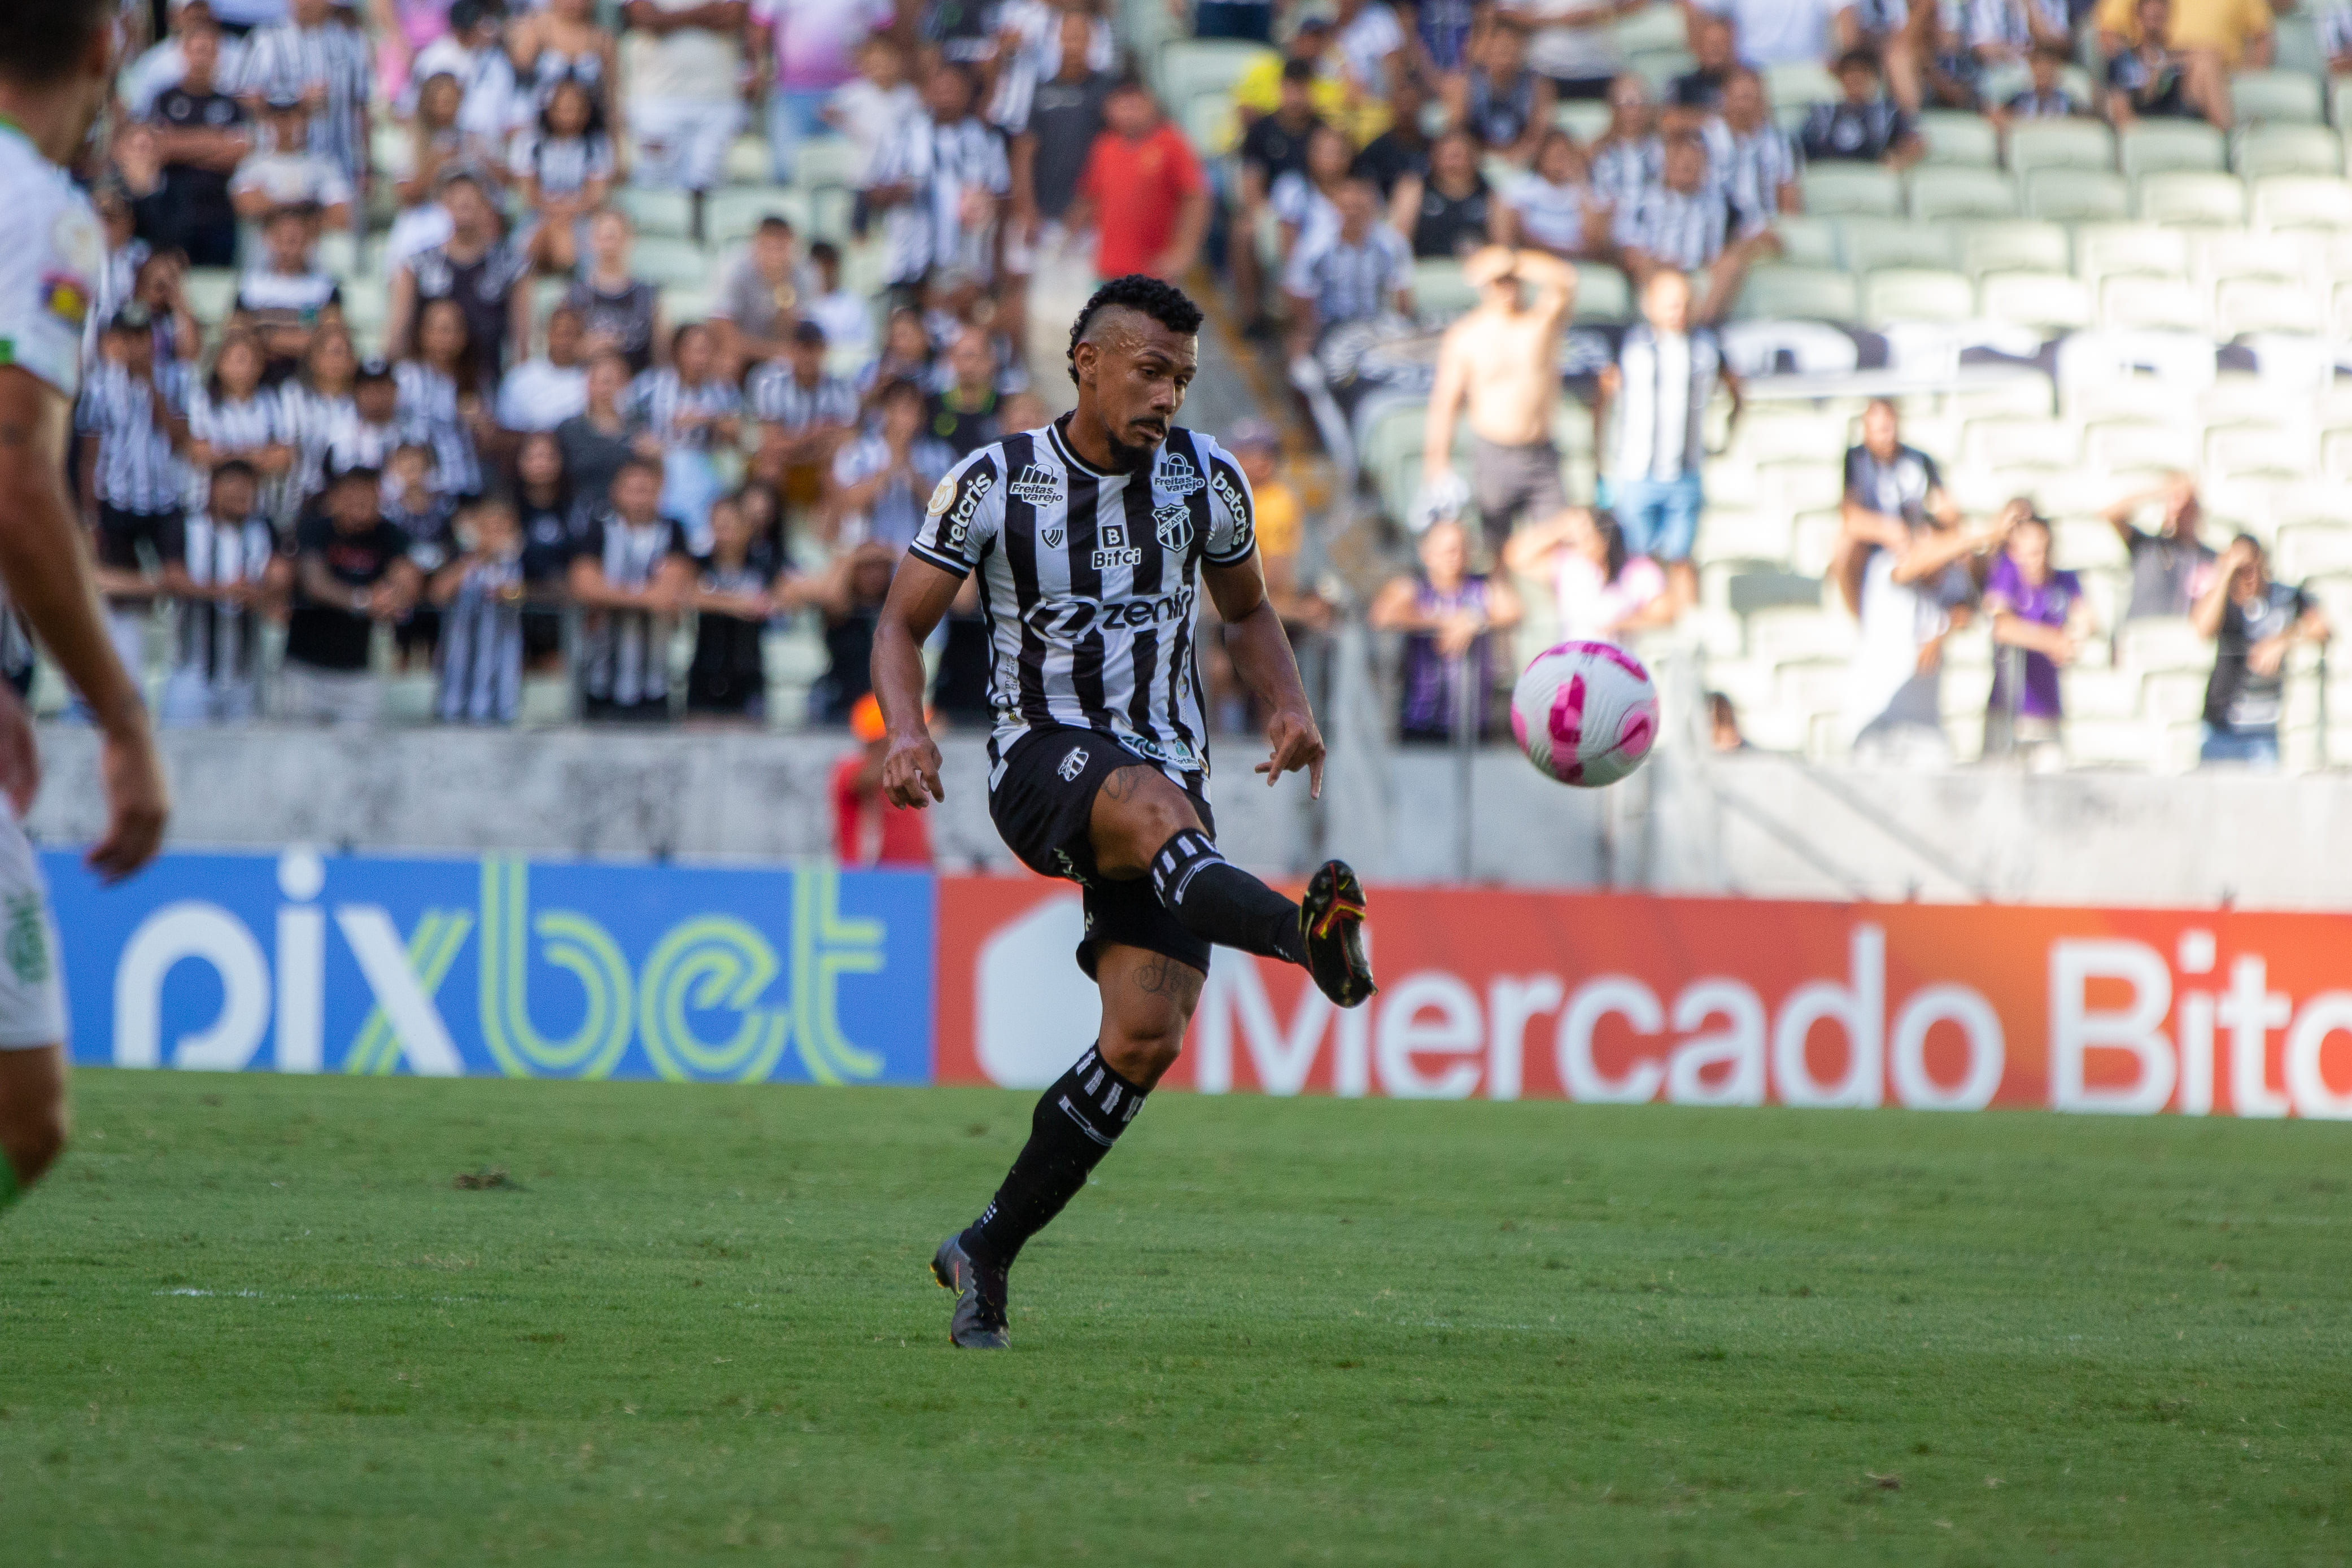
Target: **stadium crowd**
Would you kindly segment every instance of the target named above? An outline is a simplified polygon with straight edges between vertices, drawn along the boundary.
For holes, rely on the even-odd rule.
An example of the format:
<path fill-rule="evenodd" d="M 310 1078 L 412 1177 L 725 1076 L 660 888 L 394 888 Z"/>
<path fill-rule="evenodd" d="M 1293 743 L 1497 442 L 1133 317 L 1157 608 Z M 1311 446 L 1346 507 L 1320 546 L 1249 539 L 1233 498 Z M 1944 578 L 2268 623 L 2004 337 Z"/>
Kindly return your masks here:
<path fill-rule="evenodd" d="M 821 626 L 807 719 L 846 724 L 863 695 L 874 615 L 934 486 L 961 454 L 1053 412 L 1070 256 L 1090 278 L 1145 270 L 1211 293 L 1223 320 L 1290 361 L 1413 317 L 1415 263 L 1457 260 L 1481 305 L 1451 330 L 1499 332 L 1433 395 L 1415 570 L 1367 597 L 1371 624 L 1402 635 L 1401 728 L 1408 740 L 1486 732 L 1530 585 L 1567 633 L 1623 638 L 1674 626 L 1694 607 L 1710 408 L 1741 396 L 1715 332 L 1802 207 L 1809 167 L 1916 163 L 1923 111 L 1974 110 L 2001 132 L 2035 119 L 2232 120 L 2231 73 L 2272 59 L 2265 0 L 1199 0 L 1156 28 L 1277 45 L 1220 88 L 1216 130 L 1145 85 L 1150 47 L 1108 0 L 178 0 L 128 70 L 106 165 L 89 171 L 113 251 L 92 322 L 77 479 L 125 655 L 167 634 L 164 722 L 377 718 L 387 669 L 434 673 L 440 720 L 514 723 L 531 677 L 560 673 L 590 720 L 784 719 L 769 712 L 772 627 Z M 1855 618 L 1851 738 L 1894 755 L 1942 755 L 1936 645 L 1973 614 L 2009 649 L 1992 695 L 2002 747 L 2054 743 L 2060 669 L 2096 628 L 2030 497 L 1969 523 L 1882 402 L 1858 421 L 1828 579 Z M 2132 613 L 2186 614 L 2216 645 L 2209 757 L 2273 758 L 2284 650 L 2326 635 L 2317 605 L 2272 580 L 2255 539 L 2202 542 L 2186 480 L 2114 511 L 2132 564 Z M 1579 266 L 1622 269 L 1638 316 L 1593 395 L 1597 493 L 1571 498 L 1552 439 L 1555 339 L 1573 308 Z M 1305 577 L 1306 519 L 1275 429 L 1230 432 L 1257 490 L 1259 537 L 1278 607 L 1302 641 L 1326 631 L 1342 606 Z M 969 605 L 943 630 L 933 700 L 949 719 L 984 720 L 987 647 Z M 1619 25 L 1673 10 L 1682 68 L 1662 80 L 1632 67 Z M 2325 5 L 2315 20 L 2331 61 L 2352 69 L 2352 4 Z M 1769 84 L 1812 67 L 1820 98 L 1783 115 Z M 1208 643 L 1213 707 L 1246 723 Z M 1470 476 L 1454 477 L 1455 419 L 1475 438 Z M 744 131 L 765 146 L 742 189 Z"/>

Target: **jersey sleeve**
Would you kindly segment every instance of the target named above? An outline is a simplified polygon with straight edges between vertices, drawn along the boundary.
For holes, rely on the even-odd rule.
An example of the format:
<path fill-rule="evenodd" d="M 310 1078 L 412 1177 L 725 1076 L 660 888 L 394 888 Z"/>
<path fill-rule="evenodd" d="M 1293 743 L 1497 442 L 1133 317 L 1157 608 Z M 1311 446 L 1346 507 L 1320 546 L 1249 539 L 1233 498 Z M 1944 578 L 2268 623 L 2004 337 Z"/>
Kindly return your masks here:
<path fill-rule="evenodd" d="M 1210 521 L 1203 556 L 1210 565 L 1221 567 L 1237 566 L 1254 555 L 1256 549 L 1255 503 L 1247 478 L 1231 455 L 1213 443 L 1204 441 L 1208 481 Z"/>
<path fill-rule="evenodd" d="M 10 244 L 0 247 L 0 364 L 25 370 L 71 401 L 79 394 L 84 328 L 96 301 L 104 246 L 99 222 L 87 202 L 77 194 L 23 192 L 21 204 L 12 214 Z"/>
<path fill-rule="evenodd" d="M 983 447 L 950 470 L 932 492 L 923 522 L 910 546 L 909 554 L 959 578 L 969 575 L 1001 529 L 1004 510 L 1004 478 L 995 446 Z"/>

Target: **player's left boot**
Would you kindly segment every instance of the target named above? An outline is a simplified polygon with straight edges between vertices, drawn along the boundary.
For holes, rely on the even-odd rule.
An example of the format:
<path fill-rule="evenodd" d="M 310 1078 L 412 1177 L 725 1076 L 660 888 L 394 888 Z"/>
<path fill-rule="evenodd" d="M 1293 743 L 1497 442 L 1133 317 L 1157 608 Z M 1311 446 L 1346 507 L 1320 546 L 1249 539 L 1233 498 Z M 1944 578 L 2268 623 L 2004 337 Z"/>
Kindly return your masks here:
<path fill-rule="evenodd" d="M 1368 906 L 1360 882 L 1348 863 L 1336 860 L 1328 862 L 1314 873 L 1300 909 L 1301 932 L 1308 972 L 1323 993 L 1339 1007 L 1353 1009 L 1367 1000 L 1377 989 L 1360 935 Z"/>
<path fill-rule="evenodd" d="M 940 1246 L 930 1266 L 936 1283 L 959 1294 L 950 1325 L 950 1343 L 959 1348 L 1003 1349 L 1009 1346 L 1006 1311 L 1008 1278 L 1006 1270 L 981 1268 L 962 1249 L 960 1231 L 948 1237 Z"/>

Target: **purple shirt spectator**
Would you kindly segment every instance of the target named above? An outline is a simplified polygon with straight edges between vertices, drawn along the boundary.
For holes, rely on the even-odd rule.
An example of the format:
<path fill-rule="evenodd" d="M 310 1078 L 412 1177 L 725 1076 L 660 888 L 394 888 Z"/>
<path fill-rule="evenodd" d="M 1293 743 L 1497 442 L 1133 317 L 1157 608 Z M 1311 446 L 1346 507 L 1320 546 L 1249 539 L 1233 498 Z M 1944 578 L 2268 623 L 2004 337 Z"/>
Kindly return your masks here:
<path fill-rule="evenodd" d="M 2014 559 L 2005 553 L 1994 560 L 1984 593 L 1988 608 L 2004 608 L 2022 620 L 2063 632 L 2083 594 L 2078 577 L 2070 570 L 2052 570 L 2041 584 L 2028 583 Z M 2057 720 L 2063 713 L 2058 667 L 2046 653 L 2026 649 L 2022 653 L 2023 679 L 2015 713 L 2021 717 Z M 2007 680 L 2017 661 L 2004 657 L 1997 659 L 1990 706 L 1994 712 L 2003 709 L 2008 700 Z"/>

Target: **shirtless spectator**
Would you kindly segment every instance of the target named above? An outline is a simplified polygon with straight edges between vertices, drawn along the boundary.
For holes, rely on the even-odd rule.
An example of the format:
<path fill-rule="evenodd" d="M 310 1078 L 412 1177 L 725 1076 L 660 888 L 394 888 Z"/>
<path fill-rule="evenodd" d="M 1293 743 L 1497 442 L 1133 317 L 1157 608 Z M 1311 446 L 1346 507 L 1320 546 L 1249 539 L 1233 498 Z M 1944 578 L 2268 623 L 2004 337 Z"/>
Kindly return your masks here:
<path fill-rule="evenodd" d="M 1557 351 L 1560 332 L 1572 307 L 1577 281 L 1574 267 L 1541 254 L 1491 246 L 1475 253 L 1465 266 L 1465 278 L 1480 290 L 1480 303 L 1446 329 L 1425 424 L 1423 508 L 1447 513 L 1475 497 L 1489 547 L 1496 555 L 1521 517 L 1547 517 L 1567 506 L 1550 423 L 1558 390 Z M 1455 423 L 1465 406 L 1474 444 L 1472 482 L 1465 486 L 1452 466 Z"/>
<path fill-rule="evenodd" d="M 1927 454 L 1901 443 L 1899 419 L 1892 402 L 1881 397 L 1871 402 L 1862 418 L 1863 442 L 1846 452 L 1841 516 L 1842 538 L 1828 575 L 1838 584 L 1850 611 L 1860 613 L 1860 584 L 1871 554 L 1931 522 L 1946 528 L 1957 528 L 1961 513 L 1944 488 L 1937 464 Z"/>
<path fill-rule="evenodd" d="M 2208 587 L 2217 553 L 2198 538 L 2203 514 L 2193 478 L 2176 471 L 2156 488 L 2124 497 L 2107 509 L 2105 519 L 2116 530 L 2129 556 L 2132 588 L 2124 620 L 2189 615 Z M 2158 507 L 2157 529 L 2151 533 L 2135 526 L 2134 517 L 2149 507 Z"/>

